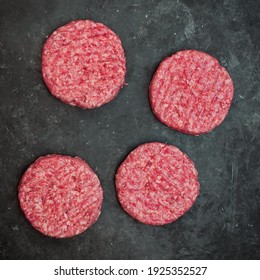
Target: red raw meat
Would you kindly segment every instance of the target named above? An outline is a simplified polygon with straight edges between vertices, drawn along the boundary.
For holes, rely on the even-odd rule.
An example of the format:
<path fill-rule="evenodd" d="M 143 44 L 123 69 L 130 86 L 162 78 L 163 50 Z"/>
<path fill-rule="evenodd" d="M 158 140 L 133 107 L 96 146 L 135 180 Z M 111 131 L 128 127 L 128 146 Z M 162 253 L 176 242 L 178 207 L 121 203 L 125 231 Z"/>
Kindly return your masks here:
<path fill-rule="evenodd" d="M 42 57 L 42 76 L 48 88 L 53 95 L 69 105 L 76 106 L 83 108 L 93 108 L 98 107 L 110 101 L 115 98 L 121 87 L 125 84 L 126 64 L 124 51 L 119 37 L 110 29 L 105 25 L 88 20 L 73 21 L 57 29 L 47 40 L 43 48 Z"/>
<path fill-rule="evenodd" d="M 143 223 L 151 225 L 161 225 L 173 222 L 185 213 L 193 204 L 199 193 L 199 189 L 198 174 L 193 162 L 189 159 L 187 155 L 174 146 L 156 142 L 152 142 L 141 145 L 131 152 L 120 166 L 117 172 L 115 181 L 119 200 L 123 208 L 129 215 Z"/>
<path fill-rule="evenodd" d="M 73 157 L 53 154 L 41 157 L 36 160 L 27 170 L 20 181 L 19 188 L 19 197 L 20 205 L 26 217 L 35 229 L 46 235 L 53 237 L 60 238 L 70 237 L 81 233 L 90 227 L 97 220 L 100 215 L 103 197 L 103 192 L 99 180 L 97 176 L 85 161 L 78 157 Z"/>
<path fill-rule="evenodd" d="M 181 132 L 189 134 L 197 135 L 209 132 L 222 123 L 228 113 L 233 97 L 234 89 L 232 80 L 228 73 L 219 63 L 215 58 L 203 52 L 192 50 L 185 50 L 176 53 L 162 61 L 157 70 L 152 80 L 150 87 L 150 103 L 155 116 L 162 122 L 168 126 Z"/>

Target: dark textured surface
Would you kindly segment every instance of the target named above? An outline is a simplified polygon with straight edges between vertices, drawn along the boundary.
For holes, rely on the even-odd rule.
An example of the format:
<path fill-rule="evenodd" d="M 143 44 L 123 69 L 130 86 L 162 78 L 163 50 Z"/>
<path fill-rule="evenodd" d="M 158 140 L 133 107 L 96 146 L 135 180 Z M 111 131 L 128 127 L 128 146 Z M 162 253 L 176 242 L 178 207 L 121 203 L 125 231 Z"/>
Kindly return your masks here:
<path fill-rule="evenodd" d="M 180 1 L 63 1 L 27 1 L 1 0 L 0 31 L 0 79 L 1 89 L 0 116 L 1 153 L 0 166 L 0 257 L 4 259 L 203 259 L 260 259 L 260 166 L 259 162 L 260 148 L 260 115 L 259 111 L 260 95 L 259 71 L 260 59 L 260 6 L 259 1 L 190 1 L 186 0 Z M 41 78 L 41 49 L 47 35 L 63 24 L 79 18 L 87 18 L 106 24 L 120 36 L 126 53 L 127 61 L 127 86 L 121 90 L 117 98 L 108 104 L 96 109 L 86 111 L 66 105 L 51 96 Z M 49 153 L 59 153 L 79 156 L 85 159 L 98 174 L 104 189 L 103 211 L 97 223 L 81 235 L 70 239 L 57 240 L 41 235 L 29 224 L 20 210 L 17 198 L 17 186 L 22 173 L 38 157 Z M 210 133 L 197 137 L 181 134 L 168 128 L 156 120 L 151 111 L 148 100 L 148 85 L 155 70 L 161 60 L 174 52 L 183 49 L 198 49 L 213 55 L 226 67 L 234 81 L 235 95 L 230 112 L 223 124 Z M 115 193 L 114 174 L 119 164 L 134 147 L 148 141 L 160 141 L 175 145 L 185 152 L 193 159 L 199 172 L 201 193 L 192 209 L 177 221 L 166 226 L 154 227 L 144 225 L 131 218 L 120 207 Z"/>

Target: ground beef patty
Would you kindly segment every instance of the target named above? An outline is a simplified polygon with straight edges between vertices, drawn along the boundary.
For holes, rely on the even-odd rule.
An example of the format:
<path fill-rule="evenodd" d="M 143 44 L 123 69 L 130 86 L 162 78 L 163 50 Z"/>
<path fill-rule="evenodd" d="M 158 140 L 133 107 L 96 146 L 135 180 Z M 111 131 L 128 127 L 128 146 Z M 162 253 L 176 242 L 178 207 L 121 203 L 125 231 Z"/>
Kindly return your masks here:
<path fill-rule="evenodd" d="M 119 200 L 125 211 L 134 218 L 145 224 L 156 225 L 161 225 L 173 222 L 185 213 L 191 207 L 199 193 L 199 189 L 198 174 L 193 162 L 189 159 L 187 155 L 174 146 L 156 142 L 144 144 L 138 147 L 128 155 L 124 162 L 120 166 L 116 175 L 116 187 Z"/>
<path fill-rule="evenodd" d="M 105 25 L 88 20 L 77 20 L 69 23 L 57 29 L 47 40 L 43 48 L 42 57 L 42 76 L 48 88 L 53 95 L 64 102 L 73 106 L 78 106 L 82 108 L 93 108 L 98 107 L 112 100 L 116 95 L 125 82 L 126 66 L 124 51 L 119 37 Z"/>
<path fill-rule="evenodd" d="M 21 207 L 25 215 L 32 225 L 43 234 L 53 237 L 59 238 L 70 237 L 81 233 L 91 226 L 98 218 L 100 214 L 103 197 L 103 192 L 99 180 L 97 176 L 85 161 L 78 157 L 74 157 L 59 155 L 49 155 L 38 158 L 27 170 L 20 181 L 19 188 L 19 198 Z"/>
<path fill-rule="evenodd" d="M 153 78 L 150 87 L 150 102 L 153 112 L 159 120 L 168 126 L 181 132 L 196 135 L 203 134 L 212 130 L 222 122 L 228 113 L 233 97 L 234 87 L 231 79 L 228 73 L 219 63 L 215 58 L 205 53 L 193 50 L 187 50 L 178 52 L 162 61 Z"/>

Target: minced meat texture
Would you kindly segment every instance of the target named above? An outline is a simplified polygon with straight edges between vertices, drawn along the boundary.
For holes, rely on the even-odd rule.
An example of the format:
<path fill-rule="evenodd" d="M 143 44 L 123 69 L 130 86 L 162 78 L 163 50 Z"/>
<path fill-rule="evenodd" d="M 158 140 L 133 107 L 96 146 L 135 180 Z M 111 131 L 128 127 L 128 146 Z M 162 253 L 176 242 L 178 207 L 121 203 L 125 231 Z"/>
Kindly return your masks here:
<path fill-rule="evenodd" d="M 70 237 L 81 233 L 90 227 L 98 218 L 100 214 L 103 197 L 103 192 L 99 180 L 97 176 L 85 161 L 80 158 L 54 154 L 41 157 L 36 160 L 27 170 L 20 181 L 19 188 L 19 197 L 20 205 L 26 217 L 35 229 L 48 236 L 59 238 Z"/>
<path fill-rule="evenodd" d="M 193 204 L 199 193 L 199 189 L 198 174 L 193 162 L 189 158 L 189 157 L 174 146 L 156 142 L 152 142 L 141 145 L 131 152 L 123 162 L 118 169 L 115 180 L 118 197 L 121 205 L 126 212 L 134 218 L 143 223 L 151 225 L 161 225 L 173 222 L 184 214 Z"/>
<path fill-rule="evenodd" d="M 215 58 L 203 52 L 192 50 L 184 50 L 176 53 L 162 61 L 155 74 L 150 85 L 150 103 L 155 116 L 162 122 L 171 128 L 187 134 L 199 135 L 213 130 L 216 126 L 220 125 L 228 113 L 233 97 L 234 89 L 232 80 L 228 73 L 219 63 Z"/>
<path fill-rule="evenodd" d="M 110 29 L 105 25 L 88 20 L 73 21 L 57 29 L 47 40 L 43 48 L 42 55 L 42 76 L 48 88 L 53 95 L 69 105 L 76 106 L 86 109 L 98 107 L 106 103 L 115 98 L 121 87 L 125 85 L 126 64 L 124 51 L 119 37 Z"/>

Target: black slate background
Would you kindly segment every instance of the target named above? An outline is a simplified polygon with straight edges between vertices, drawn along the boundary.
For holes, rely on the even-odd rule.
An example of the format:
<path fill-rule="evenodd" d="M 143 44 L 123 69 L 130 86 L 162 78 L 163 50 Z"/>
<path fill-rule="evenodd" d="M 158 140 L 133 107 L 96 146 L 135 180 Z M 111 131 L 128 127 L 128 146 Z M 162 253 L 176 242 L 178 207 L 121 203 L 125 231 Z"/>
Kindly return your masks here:
<path fill-rule="evenodd" d="M 260 1 L 235 0 L 219 1 L 166 0 L 162 1 L 78 1 L 64 0 L 40 1 L 0 0 L 0 7 L 0 151 L 0 259 L 260 259 L 260 133 L 259 129 L 260 115 L 259 109 L 260 97 Z M 63 24 L 75 19 L 90 19 L 106 24 L 120 36 L 126 53 L 127 61 L 127 86 L 122 89 L 115 100 L 97 109 L 86 111 L 66 105 L 54 98 L 48 91 L 41 78 L 41 50 L 47 35 Z M 32 228 L 20 210 L 17 198 L 17 188 L 20 177 L 29 165 L 38 157 L 50 153 L 77 155 L 88 161 L 101 180 L 104 191 L 104 201 L 101 215 L 97 223 L 81 235 L 68 239 L 56 240 L 42 235 Z M 226 67 L 233 79 L 235 87 L 235 96 L 229 114 L 221 126 L 208 134 L 197 137 L 187 135 L 171 130 L 156 120 L 151 111 L 148 100 L 148 86 L 152 76 L 161 60 L 181 49 L 195 49 L 204 51 L 216 57 Z M 160 141 L 176 145 L 193 159 L 198 169 L 201 186 L 201 193 L 192 209 L 176 222 L 165 226 L 153 227 L 141 224 L 130 217 L 122 210 L 117 200 L 114 183 L 114 174 L 118 166 L 130 151 L 140 144 L 149 141 Z"/>

